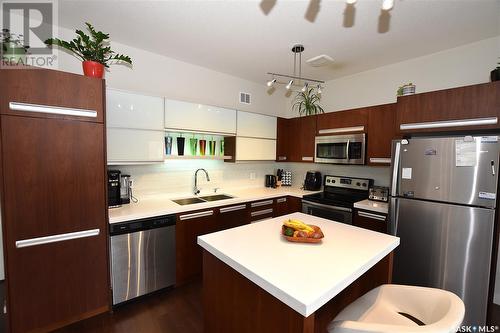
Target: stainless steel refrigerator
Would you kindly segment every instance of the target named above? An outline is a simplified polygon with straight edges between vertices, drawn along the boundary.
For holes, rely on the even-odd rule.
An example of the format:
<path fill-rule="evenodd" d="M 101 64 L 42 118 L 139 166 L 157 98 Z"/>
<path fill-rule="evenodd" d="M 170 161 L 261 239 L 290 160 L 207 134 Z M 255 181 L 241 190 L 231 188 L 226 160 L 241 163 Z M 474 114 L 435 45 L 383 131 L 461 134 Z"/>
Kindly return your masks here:
<path fill-rule="evenodd" d="M 464 325 L 484 325 L 486 320 L 496 202 L 500 145 L 497 136 L 459 136 L 454 137 L 426 137 L 397 140 L 393 142 L 390 212 L 390 232 L 400 237 L 400 246 L 395 250 L 393 283 L 441 288 L 455 293 L 465 302 L 466 310 Z"/>

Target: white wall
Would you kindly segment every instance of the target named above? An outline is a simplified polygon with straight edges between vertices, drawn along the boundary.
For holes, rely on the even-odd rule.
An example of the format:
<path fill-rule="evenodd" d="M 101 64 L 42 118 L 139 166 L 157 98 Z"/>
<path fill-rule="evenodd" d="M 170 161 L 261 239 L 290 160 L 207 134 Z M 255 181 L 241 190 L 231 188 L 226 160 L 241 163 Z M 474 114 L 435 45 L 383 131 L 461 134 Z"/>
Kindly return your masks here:
<path fill-rule="evenodd" d="M 496 67 L 500 53 L 500 36 L 498 36 L 455 48 L 421 57 L 416 58 L 333 80 L 327 82 L 322 97 L 322 104 L 326 112 L 396 102 L 396 89 L 403 84 L 411 82 L 416 85 L 417 93 L 482 83 L 489 82 L 490 71 Z M 290 109 L 290 98 L 285 104 L 284 117 L 290 117 L 296 116 Z"/>
<path fill-rule="evenodd" d="M 180 61 L 116 42 L 112 42 L 112 47 L 114 51 L 128 55 L 133 59 L 133 69 L 120 65 L 110 66 L 110 71 L 105 74 L 106 83 L 109 87 L 139 92 L 192 102 L 273 115 L 281 114 L 283 107 L 283 97 L 277 94 L 269 95 L 265 85 L 256 83 L 195 65 Z M 59 70 L 82 74 L 81 62 L 76 58 L 60 50 L 58 60 Z M 59 28 L 59 37 L 68 40 L 75 37 L 74 31 L 64 28 Z M 239 92 L 251 93 L 252 104 L 248 105 L 239 103 Z"/>

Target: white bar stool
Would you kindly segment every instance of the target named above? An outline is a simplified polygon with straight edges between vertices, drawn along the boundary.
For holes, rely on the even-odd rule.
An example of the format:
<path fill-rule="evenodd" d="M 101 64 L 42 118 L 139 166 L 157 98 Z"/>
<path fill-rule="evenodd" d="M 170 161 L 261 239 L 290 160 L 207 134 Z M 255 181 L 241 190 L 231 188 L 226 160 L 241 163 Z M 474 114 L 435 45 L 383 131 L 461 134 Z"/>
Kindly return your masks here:
<path fill-rule="evenodd" d="M 454 333 L 463 321 L 465 310 L 464 302 L 457 296 L 451 292 L 439 289 L 400 285 L 383 285 L 370 291 L 346 307 L 328 326 L 328 333 L 441 333 Z"/>

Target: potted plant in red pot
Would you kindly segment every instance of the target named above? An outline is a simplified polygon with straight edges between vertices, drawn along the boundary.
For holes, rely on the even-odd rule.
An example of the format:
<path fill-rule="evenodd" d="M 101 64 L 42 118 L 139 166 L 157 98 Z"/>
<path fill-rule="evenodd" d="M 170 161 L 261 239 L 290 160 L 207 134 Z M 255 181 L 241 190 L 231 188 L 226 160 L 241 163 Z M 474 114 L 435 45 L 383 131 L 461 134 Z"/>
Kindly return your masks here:
<path fill-rule="evenodd" d="M 96 31 L 92 25 L 88 23 L 85 23 L 90 33 L 90 36 L 80 30 L 76 30 L 77 37 L 70 41 L 64 41 L 57 38 L 52 38 L 45 41 L 47 45 L 51 46 L 55 45 L 71 52 L 78 58 L 82 60 L 83 71 L 85 76 L 98 78 L 102 78 L 104 74 L 104 67 L 108 68 L 111 63 L 126 63 L 131 65 L 132 61 L 130 57 L 125 55 L 118 54 L 110 49 L 109 42 L 109 34 L 106 34 L 100 31 Z"/>

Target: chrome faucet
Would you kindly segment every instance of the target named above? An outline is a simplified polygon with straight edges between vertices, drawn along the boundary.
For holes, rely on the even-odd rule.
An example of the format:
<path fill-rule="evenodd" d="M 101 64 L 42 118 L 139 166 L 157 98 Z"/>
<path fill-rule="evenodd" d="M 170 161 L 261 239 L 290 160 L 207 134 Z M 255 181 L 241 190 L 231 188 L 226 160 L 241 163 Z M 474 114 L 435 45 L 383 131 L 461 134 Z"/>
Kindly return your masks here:
<path fill-rule="evenodd" d="M 210 181 L 210 178 L 208 173 L 205 169 L 201 168 L 195 171 L 195 179 L 194 190 L 194 194 L 196 195 L 200 193 L 200 190 L 198 189 L 197 182 L 197 175 L 200 170 L 204 172 L 206 176 L 207 181 Z"/>

